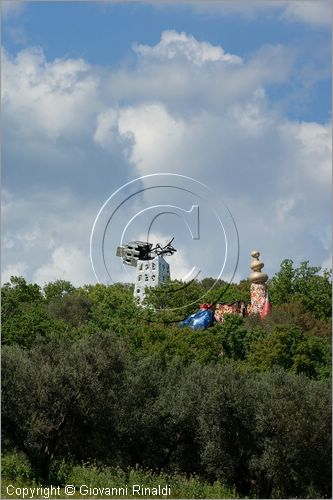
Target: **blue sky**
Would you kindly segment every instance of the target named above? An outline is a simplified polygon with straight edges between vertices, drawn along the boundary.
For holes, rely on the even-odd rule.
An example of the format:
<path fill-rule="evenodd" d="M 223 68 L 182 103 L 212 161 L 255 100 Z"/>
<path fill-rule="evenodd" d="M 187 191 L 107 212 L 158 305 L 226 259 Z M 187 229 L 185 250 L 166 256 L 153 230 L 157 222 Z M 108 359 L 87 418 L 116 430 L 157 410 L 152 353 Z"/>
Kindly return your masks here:
<path fill-rule="evenodd" d="M 77 284 L 94 281 L 89 262 L 89 238 L 92 225 L 100 206 L 122 184 L 138 176 L 165 171 L 190 175 L 216 189 L 235 216 L 240 236 L 241 253 L 236 278 L 246 278 L 251 248 L 259 245 L 269 274 L 276 272 L 282 259 L 309 260 L 314 264 L 329 266 L 331 252 L 330 229 L 331 45 L 330 2 L 315 0 L 277 1 L 265 0 L 250 2 L 157 3 L 127 2 L 3 2 L 2 32 L 3 52 L 3 177 L 4 183 L 3 280 L 14 274 L 23 274 L 29 279 L 42 283 L 51 279 L 66 278 Z M 188 248 L 180 227 L 175 227 L 179 251 L 174 263 L 174 275 L 181 278 L 190 266 L 187 260 Z M 155 238 L 168 238 L 168 220 L 156 230 Z M 202 273 L 213 275 L 216 269 L 208 263 Z M 200 260 L 202 249 L 194 248 L 192 254 Z M 117 278 L 125 279 L 120 269 Z"/>
<path fill-rule="evenodd" d="M 297 79 L 297 73 L 310 67 L 314 71 L 326 71 L 325 77 L 320 79 L 311 88 L 311 95 L 304 89 L 304 95 L 300 97 L 301 105 L 289 105 L 286 110 L 289 116 L 310 120 L 327 121 L 330 117 L 331 83 L 328 64 L 330 45 L 330 26 L 303 23 L 300 19 L 287 20 L 282 18 L 283 8 L 277 9 L 274 15 L 260 10 L 254 19 L 252 14 L 240 15 L 236 12 L 224 16 L 218 15 L 214 12 L 198 12 L 188 4 L 172 3 L 157 6 L 136 2 L 110 3 L 102 2 L 69 2 L 36 1 L 24 6 L 24 15 L 13 17 L 3 23 L 3 44 L 9 52 L 14 53 L 26 45 L 42 47 L 47 59 L 53 59 L 58 57 L 83 58 L 91 64 L 116 67 L 121 65 L 134 63 L 131 47 L 135 43 L 154 45 L 158 43 L 162 31 L 170 29 L 191 34 L 199 41 L 209 40 L 211 44 L 227 47 L 229 52 L 247 57 L 264 45 L 276 45 L 281 44 L 297 51 L 297 61 L 293 77 L 282 86 L 272 87 L 269 91 L 274 100 L 287 98 Z"/>

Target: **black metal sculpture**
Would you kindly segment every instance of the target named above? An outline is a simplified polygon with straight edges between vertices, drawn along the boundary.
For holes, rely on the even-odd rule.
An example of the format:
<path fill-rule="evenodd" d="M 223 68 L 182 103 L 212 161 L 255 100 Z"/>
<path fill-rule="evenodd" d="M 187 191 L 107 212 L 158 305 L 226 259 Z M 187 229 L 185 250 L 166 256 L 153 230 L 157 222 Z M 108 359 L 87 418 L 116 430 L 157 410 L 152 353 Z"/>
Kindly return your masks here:
<path fill-rule="evenodd" d="M 157 255 L 166 255 L 170 256 L 177 251 L 172 245 L 172 243 L 174 239 L 174 236 L 166 245 L 162 247 L 160 244 L 156 244 L 156 247 L 152 248 L 150 251 L 151 257 L 149 258 L 153 258 Z"/>
<path fill-rule="evenodd" d="M 136 267 L 138 260 L 151 260 L 157 256 L 161 256 L 166 255 L 170 256 L 177 251 L 172 245 L 174 238 L 172 238 L 167 244 L 163 246 L 158 243 L 155 247 L 150 243 L 146 242 L 138 241 L 131 242 L 125 245 L 119 246 L 118 245 L 116 255 L 122 258 L 124 263 L 131 266 Z"/>

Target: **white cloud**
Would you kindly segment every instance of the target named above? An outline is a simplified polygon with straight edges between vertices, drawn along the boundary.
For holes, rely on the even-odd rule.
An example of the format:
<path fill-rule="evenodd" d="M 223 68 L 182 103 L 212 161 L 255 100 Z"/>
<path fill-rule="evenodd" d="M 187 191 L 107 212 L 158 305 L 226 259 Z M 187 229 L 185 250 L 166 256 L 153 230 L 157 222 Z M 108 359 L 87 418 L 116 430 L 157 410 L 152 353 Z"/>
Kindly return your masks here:
<path fill-rule="evenodd" d="M 211 175 L 230 176 L 230 163 L 232 155 L 235 163 L 234 168 L 243 169 L 243 179 L 251 180 L 252 176 L 250 169 L 262 173 L 262 180 L 267 176 L 269 167 L 277 169 L 269 172 L 271 179 L 276 178 L 280 187 L 289 190 L 284 175 L 301 187 L 305 182 L 323 187 L 331 181 L 331 143 L 330 124 L 325 124 L 287 121 L 267 108 L 265 92 L 259 88 L 244 104 L 233 103 L 226 109 L 224 114 L 200 113 L 194 117 L 176 116 L 162 104 L 152 104 L 124 107 L 115 114 L 113 109 L 103 116 L 96 133 L 104 138 L 104 147 L 112 140 L 113 134 L 111 130 L 116 129 L 118 134 L 132 138 L 131 160 L 142 175 L 161 171 L 193 173 L 199 174 L 204 164 Z M 236 190 L 237 177 L 232 174 L 233 183 L 228 185 Z M 270 155 L 276 149 L 277 156 Z M 243 190 L 243 185 L 237 188 Z"/>
<path fill-rule="evenodd" d="M 7 0 L 2 0 L 1 3 L 1 12 L 2 16 L 6 18 L 16 16 L 20 14 L 24 11 L 25 6 L 23 1 Z"/>
<path fill-rule="evenodd" d="M 98 85 L 98 76 L 90 71 L 89 66 L 81 59 L 55 59 L 52 63 L 48 63 L 42 50 L 36 47 L 22 50 L 14 58 L 3 52 L 3 59 L 2 96 L 5 118 L 9 115 L 14 125 L 23 137 L 34 137 L 38 134 L 49 140 L 55 141 L 60 137 L 72 138 L 83 133 L 91 128 L 91 121 L 98 103 L 97 89 Z"/>
<path fill-rule="evenodd" d="M 1 280 L 2 284 L 9 282 L 11 277 L 14 276 L 20 276 L 24 275 L 28 267 L 26 263 L 22 262 L 17 262 L 13 264 L 8 264 L 4 269 L 1 274 Z"/>
<path fill-rule="evenodd" d="M 28 41 L 28 37 L 24 29 L 20 26 L 8 26 L 7 28 L 9 36 L 14 43 L 18 45 L 26 45 Z"/>
<path fill-rule="evenodd" d="M 3 248 L 8 249 L 10 249 L 14 247 L 14 241 L 9 234 L 5 234 L 7 235 L 4 235 L 2 240 Z"/>
<path fill-rule="evenodd" d="M 332 8 L 330 0 L 258 0 L 235 0 L 219 2 L 212 1 L 200 2 L 189 2 L 188 6 L 199 12 L 210 14 L 226 16 L 232 15 L 236 15 L 250 18 L 254 18 L 260 15 L 269 17 L 273 15 L 278 15 L 280 19 L 290 22 L 299 22 L 321 27 L 322 26 L 331 26 Z"/>
<path fill-rule="evenodd" d="M 127 108 L 123 109 L 119 117 L 119 129 L 122 134 L 132 136 L 134 140 L 131 157 L 131 161 L 136 165 L 138 171 L 142 174 L 152 173 L 159 169 L 165 170 L 164 165 L 168 165 L 168 158 L 174 158 L 174 152 L 182 150 L 182 145 L 186 132 L 186 125 L 184 121 L 180 119 L 176 119 L 167 112 L 164 107 L 158 104 L 152 104 L 150 105 Z M 173 171 L 182 168 L 180 164 L 174 165 L 168 169 Z M 170 149 L 172 151 L 171 155 L 167 154 Z"/>
<path fill-rule="evenodd" d="M 314 184 L 324 187 L 331 182 L 331 170 L 332 164 L 331 159 L 332 147 L 331 128 L 330 124 L 324 125 L 316 123 L 310 123 L 302 122 L 297 124 L 290 124 L 286 125 L 287 133 L 297 141 L 299 149 L 300 160 L 304 166 L 304 172 Z"/>
<path fill-rule="evenodd" d="M 28 229 L 30 230 L 22 232 L 18 232 L 15 237 L 19 240 L 20 244 L 25 244 L 26 248 L 30 248 L 36 245 L 41 238 L 41 231 L 39 226 L 38 226 L 33 227 Z"/>
<path fill-rule="evenodd" d="M 313 25 L 322 25 L 331 26 L 332 16 L 332 6 L 331 1 L 327 0 L 308 0 L 304 1 L 294 1 L 285 2 L 285 9 L 282 15 L 285 18 L 292 21 L 298 21 L 306 23 Z"/>
<path fill-rule="evenodd" d="M 130 69 L 125 67 L 111 73 L 104 87 L 109 99 L 114 102 L 125 101 L 129 103 L 164 103 L 168 108 L 172 108 L 177 114 L 194 113 L 200 110 L 224 111 L 230 104 L 236 100 L 240 103 L 259 88 L 269 84 L 280 84 L 288 81 L 295 57 L 295 51 L 280 45 L 263 47 L 241 64 L 226 64 L 220 61 L 211 62 L 203 67 L 196 65 L 197 55 L 188 51 L 187 57 L 181 60 L 178 56 L 170 59 L 163 57 L 149 57 L 150 51 L 155 54 L 160 54 L 160 42 L 152 47 L 146 47 L 139 56 L 135 67 Z M 230 57 L 240 58 L 233 53 Z M 165 32 L 160 35 L 163 38 Z M 219 47 L 223 53 L 223 48 Z"/>
<path fill-rule="evenodd" d="M 74 245 L 62 245 L 54 250 L 49 261 L 36 270 L 33 276 L 33 281 L 42 284 L 59 279 L 69 280 L 73 285 L 78 286 L 91 282 L 94 280 L 87 255 Z"/>
<path fill-rule="evenodd" d="M 284 198 L 277 200 L 276 205 L 276 218 L 278 223 L 281 224 L 287 223 L 291 216 L 292 216 L 294 208 L 296 207 L 296 199 L 293 197 L 286 197 L 288 198 Z"/>
<path fill-rule="evenodd" d="M 295 260 L 309 259 L 317 263 L 320 255 L 325 255 L 329 250 L 312 229 L 327 223 L 330 200 L 331 159 L 330 124 L 291 122 L 270 111 L 266 105 L 266 94 L 259 89 L 242 105 L 232 104 L 224 116 L 205 113 L 195 117 L 176 117 L 162 105 L 153 104 L 122 109 L 118 115 L 118 129 L 133 136 L 133 147 L 131 160 L 142 175 L 159 171 L 180 172 L 197 178 L 221 190 L 221 196 L 235 216 L 242 243 L 242 251 L 239 276 L 248 266 L 248 255 L 253 245 L 264 249 L 268 269 L 271 273 L 287 255 L 293 255 Z M 216 240 L 213 232 L 210 238 L 210 246 Z M 171 269 L 179 264 L 170 259 Z"/>
<path fill-rule="evenodd" d="M 119 133 L 118 123 L 119 113 L 113 109 L 109 109 L 111 110 L 101 112 L 97 117 L 97 123 L 96 130 L 94 134 L 94 140 L 99 144 L 104 147 L 108 148 L 115 138 Z"/>
<path fill-rule="evenodd" d="M 207 42 L 199 42 L 194 37 L 183 32 L 179 33 L 173 30 L 163 32 L 159 43 L 153 47 L 145 45 L 135 45 L 134 49 L 136 53 L 145 58 L 157 59 L 161 61 L 168 61 L 179 58 L 184 59 L 192 64 L 200 67 L 207 63 L 212 62 L 214 63 L 221 62 L 229 64 L 239 64 L 243 60 L 238 56 L 226 53 L 221 46 L 214 46 Z"/>
<path fill-rule="evenodd" d="M 331 270 L 332 268 L 332 255 L 329 256 L 329 257 L 322 262 L 321 266 L 322 270 L 327 270 L 325 269 Z"/>
<path fill-rule="evenodd" d="M 326 260 L 331 248 L 321 238 L 319 229 L 329 225 L 331 163 L 330 124 L 290 120 L 272 105 L 265 87 L 289 81 L 295 55 L 284 47 L 264 47 L 242 63 L 229 64 L 230 59 L 238 57 L 206 42 L 198 42 L 190 35 L 168 31 L 161 34 L 161 41 L 152 47 L 138 45 L 137 64 L 126 69 L 100 71 L 80 59 L 57 59 L 49 62 L 40 49 L 26 49 L 13 58 L 5 54 L 3 74 L 3 106 L 5 147 L 4 168 L 9 179 L 8 192 L 4 197 L 5 243 L 5 270 L 18 269 L 28 277 L 41 283 L 62 277 L 76 284 L 94 280 L 90 268 L 88 249 L 90 231 L 98 209 L 108 196 L 124 182 L 139 175 L 165 171 L 191 176 L 210 185 L 227 204 L 236 220 L 240 236 L 241 252 L 238 276 L 247 277 L 252 246 L 262 250 L 268 273 L 276 271 L 283 258 L 308 259 L 314 264 Z M 203 251 L 202 247 L 188 252 L 184 231 L 178 228 L 176 247 L 179 251 L 170 260 L 172 276 L 181 277 L 195 265 Z M 205 237 L 218 254 L 219 242 L 213 225 L 207 220 Z M 205 273 L 216 276 L 213 253 L 206 245 L 204 257 Z M 13 165 L 13 177 L 9 176 L 9 165 Z M 125 273 L 117 273 L 117 279 L 124 279 Z M 173 236 L 176 225 L 169 228 Z"/>
<path fill-rule="evenodd" d="M 24 198 L 16 197 L 12 193 L 5 192 L 3 198 L 4 207 L 3 224 L 3 266 L 7 277 L 13 267 L 29 281 L 36 281 L 42 285 L 48 278 L 53 279 L 57 273 L 78 284 L 95 281 L 90 267 L 89 252 L 89 236 L 98 205 L 87 200 L 83 202 L 67 192 L 57 192 L 49 190 L 38 194 L 34 193 Z M 21 265 L 22 260 L 26 265 Z"/>
<path fill-rule="evenodd" d="M 131 155 L 131 151 L 133 143 L 133 138 L 131 134 L 121 130 L 119 122 L 120 111 L 112 108 L 97 114 L 97 123 L 95 132 L 93 136 L 95 142 L 111 153 L 114 151 L 121 150 L 124 156 L 127 158 Z"/>

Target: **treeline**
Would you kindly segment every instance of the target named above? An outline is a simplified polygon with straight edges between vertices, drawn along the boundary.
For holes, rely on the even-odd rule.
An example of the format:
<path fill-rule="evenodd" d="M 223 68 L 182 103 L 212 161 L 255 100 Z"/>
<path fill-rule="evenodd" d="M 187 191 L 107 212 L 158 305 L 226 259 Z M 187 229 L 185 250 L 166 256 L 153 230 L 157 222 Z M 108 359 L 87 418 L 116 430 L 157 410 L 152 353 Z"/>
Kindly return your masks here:
<path fill-rule="evenodd" d="M 139 358 L 130 353 L 123 342 L 113 334 L 99 333 L 93 336 L 84 337 L 73 343 L 63 338 L 48 342 L 38 341 L 27 351 L 16 346 L 4 347 L 2 352 L 3 444 L 4 449 L 16 448 L 24 452 L 30 461 L 36 478 L 48 480 L 53 461 L 66 457 L 78 463 L 94 459 L 100 464 L 126 468 L 138 464 L 144 468 L 196 474 L 211 482 L 218 480 L 231 487 L 235 485 L 239 494 L 254 494 L 259 497 L 322 497 L 329 495 L 331 478 L 329 437 L 331 424 L 330 407 L 330 390 L 328 385 L 281 371 L 259 374 L 241 373 L 233 365 L 212 363 L 202 364 L 195 362 L 187 364 L 177 356 L 167 363 L 158 356 Z"/>
<path fill-rule="evenodd" d="M 162 473 L 196 475 L 211 484 L 218 481 L 243 496 L 270 497 L 329 497 L 331 493 L 331 405 L 330 400 L 331 274 L 304 263 L 296 270 L 291 261 L 285 261 L 269 285 L 273 311 L 264 322 L 254 316 L 243 319 L 232 315 L 203 332 L 178 327 L 179 310 L 166 310 L 164 316 L 156 315 L 153 308 L 139 309 L 133 301 L 133 286 L 117 284 L 110 286 L 96 285 L 77 288 L 62 280 L 47 284 L 43 289 L 17 276 L 2 287 L 2 412 L 3 452 L 17 450 L 28 458 L 35 480 L 60 482 L 59 464 L 80 464 L 91 460 L 99 467 L 138 467 Z M 205 301 L 214 300 L 214 294 L 223 292 L 223 301 L 249 300 L 249 282 L 229 286 L 221 281 L 213 290 L 209 278 L 173 293 L 149 295 L 147 302 L 161 308 L 184 305 L 182 315 L 193 311 L 193 305 L 188 305 L 198 292 L 206 293 Z M 166 286 L 177 289 L 180 283 L 174 282 Z"/>
<path fill-rule="evenodd" d="M 111 332 L 125 340 L 129 347 L 145 355 L 158 354 L 167 359 L 177 355 L 189 362 L 196 360 L 201 362 L 233 360 L 241 367 L 262 371 L 269 370 L 276 366 L 316 379 L 330 378 L 331 368 L 331 275 L 328 271 L 320 275 L 318 267 L 310 267 L 306 261 L 294 270 L 291 260 L 281 263 L 281 269 L 269 284 L 270 299 L 273 307 L 270 315 L 263 321 L 253 315 L 243 319 L 237 316 L 229 316 L 224 323 L 218 323 L 203 332 L 179 328 L 179 320 L 197 310 L 199 301 L 212 302 L 221 296 L 224 301 L 231 302 L 238 300 L 250 301 L 250 283 L 245 280 L 238 284 L 229 285 L 220 281 L 213 286 L 215 280 L 208 278 L 185 287 L 177 281 L 172 281 L 156 290 L 152 288 L 148 295 L 146 308 L 138 308 L 133 297 L 133 286 L 124 284 L 104 285 L 92 285 L 76 288 L 66 281 L 60 280 L 45 285 L 43 289 L 36 284 L 29 284 L 21 277 L 15 277 L 2 287 L 2 345 L 17 345 L 23 348 L 30 348 L 36 339 L 65 338 L 75 340 L 86 335 L 94 335 L 99 332 Z"/>

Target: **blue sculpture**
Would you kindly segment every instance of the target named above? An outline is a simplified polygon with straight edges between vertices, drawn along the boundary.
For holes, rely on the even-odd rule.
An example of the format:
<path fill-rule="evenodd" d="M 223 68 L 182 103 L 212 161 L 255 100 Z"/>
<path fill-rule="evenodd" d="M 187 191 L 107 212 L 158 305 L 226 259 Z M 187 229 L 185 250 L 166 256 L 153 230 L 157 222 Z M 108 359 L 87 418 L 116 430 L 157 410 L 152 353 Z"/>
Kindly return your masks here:
<path fill-rule="evenodd" d="M 200 310 L 191 315 L 184 320 L 180 322 L 180 326 L 186 326 L 191 328 L 195 330 L 205 329 L 212 325 L 214 318 L 214 314 L 212 309 L 207 309 L 203 310 Z"/>

